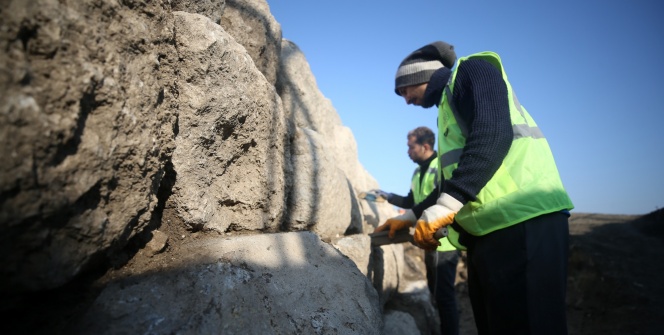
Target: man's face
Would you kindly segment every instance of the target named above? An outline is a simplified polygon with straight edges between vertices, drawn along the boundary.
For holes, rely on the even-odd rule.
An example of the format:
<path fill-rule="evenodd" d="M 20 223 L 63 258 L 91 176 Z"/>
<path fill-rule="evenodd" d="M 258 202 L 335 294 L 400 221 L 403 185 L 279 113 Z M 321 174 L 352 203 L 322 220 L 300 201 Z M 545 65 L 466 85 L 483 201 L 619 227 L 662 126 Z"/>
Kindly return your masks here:
<path fill-rule="evenodd" d="M 416 143 L 416 138 L 413 136 L 409 136 L 407 144 L 408 146 L 408 153 L 407 151 L 409 157 L 413 162 L 418 163 L 425 161 L 429 157 L 426 157 L 427 149 L 424 145 Z"/>
<path fill-rule="evenodd" d="M 428 83 L 421 84 L 402 87 L 398 89 L 398 93 L 403 97 L 408 105 L 413 104 L 413 105 L 422 106 L 425 91 Z"/>

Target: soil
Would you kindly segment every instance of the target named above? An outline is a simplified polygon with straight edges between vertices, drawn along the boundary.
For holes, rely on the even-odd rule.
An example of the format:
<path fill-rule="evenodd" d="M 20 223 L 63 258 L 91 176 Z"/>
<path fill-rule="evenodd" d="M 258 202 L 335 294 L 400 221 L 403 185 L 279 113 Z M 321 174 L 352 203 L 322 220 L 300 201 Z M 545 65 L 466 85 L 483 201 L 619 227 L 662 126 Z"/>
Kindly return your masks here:
<path fill-rule="evenodd" d="M 664 334 L 664 282 L 660 276 L 664 275 L 664 208 L 641 217 L 592 214 L 576 214 L 571 217 L 570 228 L 571 233 L 567 304 L 570 334 Z"/>
<path fill-rule="evenodd" d="M 570 220 L 570 250 L 567 303 L 569 333 L 573 335 L 610 334 L 662 334 L 664 327 L 664 283 L 659 276 L 664 274 L 664 209 L 642 216 L 612 215 L 574 213 Z M 163 250 L 149 252 L 145 247 L 147 238 L 137 239 L 126 251 L 126 255 L 115 260 L 110 269 L 90 273 L 57 290 L 43 292 L 12 301 L 4 300 L 2 306 L 6 322 L 0 323 L 0 334 L 66 334 L 67 324 L 81 315 L 108 282 L 154 269 L 168 269 L 171 264 L 178 263 L 178 246 L 192 239 L 203 239 L 219 233 L 213 232 L 187 230 L 172 209 L 166 206 L 158 230 L 168 236 L 168 243 Z M 460 309 L 460 335 L 476 334 L 465 278 L 464 262 L 461 258 L 456 286 Z"/>

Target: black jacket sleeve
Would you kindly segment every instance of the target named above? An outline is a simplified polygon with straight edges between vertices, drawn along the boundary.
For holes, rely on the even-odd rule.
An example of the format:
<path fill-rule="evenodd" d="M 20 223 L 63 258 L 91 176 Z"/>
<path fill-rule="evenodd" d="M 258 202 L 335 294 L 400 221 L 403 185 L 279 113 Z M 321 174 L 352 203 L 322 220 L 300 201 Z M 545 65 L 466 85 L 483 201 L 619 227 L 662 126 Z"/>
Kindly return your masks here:
<path fill-rule="evenodd" d="M 391 194 L 391 196 L 387 199 L 389 203 L 398 207 L 406 209 L 410 209 L 413 207 L 414 203 L 414 198 L 411 190 L 406 197 L 401 196 L 396 194 Z"/>

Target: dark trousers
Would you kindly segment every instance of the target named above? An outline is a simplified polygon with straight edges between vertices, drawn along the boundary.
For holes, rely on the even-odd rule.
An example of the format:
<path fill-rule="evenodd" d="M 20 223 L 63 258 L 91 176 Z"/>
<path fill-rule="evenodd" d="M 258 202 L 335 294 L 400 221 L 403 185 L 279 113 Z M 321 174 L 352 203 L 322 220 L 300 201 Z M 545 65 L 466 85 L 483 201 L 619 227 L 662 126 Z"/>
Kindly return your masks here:
<path fill-rule="evenodd" d="M 476 324 L 480 335 L 493 334 L 549 334 L 562 335 L 567 334 L 566 308 L 565 303 L 567 276 L 568 246 L 569 234 L 568 215 L 558 212 L 537 217 L 509 227 L 478 237 L 470 237 L 463 243 L 467 246 L 468 268 L 468 288 Z"/>
<path fill-rule="evenodd" d="M 454 283 L 455 283 L 457 265 L 459 258 L 459 251 L 447 251 L 445 252 L 434 251 L 430 252 L 425 252 L 425 261 L 428 287 L 434 299 L 439 315 L 441 326 L 441 335 L 457 335 L 459 332 L 459 317 Z"/>

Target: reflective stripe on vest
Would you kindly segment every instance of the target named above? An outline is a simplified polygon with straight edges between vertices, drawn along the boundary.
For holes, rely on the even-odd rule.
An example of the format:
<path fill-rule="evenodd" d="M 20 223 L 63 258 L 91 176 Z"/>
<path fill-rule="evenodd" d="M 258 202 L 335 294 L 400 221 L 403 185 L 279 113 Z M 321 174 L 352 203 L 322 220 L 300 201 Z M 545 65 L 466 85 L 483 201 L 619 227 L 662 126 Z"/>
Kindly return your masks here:
<path fill-rule="evenodd" d="M 439 135 L 438 148 L 443 175 L 447 180 L 451 177 L 462 155 L 468 133 L 468 129 L 459 116 L 458 112 L 451 102 L 457 71 L 461 63 L 470 58 L 480 58 L 486 60 L 500 70 L 508 90 L 512 127 L 514 134 L 512 145 L 507 155 L 494 175 L 477 195 L 477 200 L 467 203 L 457 214 L 455 220 L 470 234 L 480 236 L 547 213 L 574 208 L 563 186 L 547 141 L 531 116 L 519 102 L 514 93 L 505 73 L 499 56 L 492 52 L 483 52 L 460 58 L 457 62 L 443 95 L 439 110 Z"/>

